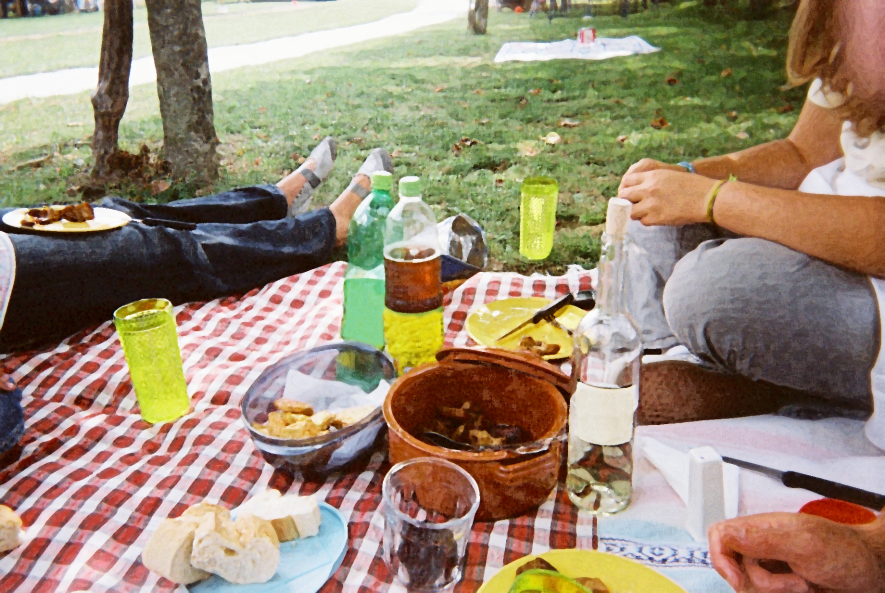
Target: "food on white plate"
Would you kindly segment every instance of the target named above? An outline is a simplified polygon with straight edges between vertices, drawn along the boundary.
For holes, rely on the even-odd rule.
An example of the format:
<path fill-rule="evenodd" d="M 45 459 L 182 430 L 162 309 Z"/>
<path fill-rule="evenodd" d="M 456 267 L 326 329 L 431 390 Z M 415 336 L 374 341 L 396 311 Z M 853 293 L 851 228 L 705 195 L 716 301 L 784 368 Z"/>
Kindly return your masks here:
<path fill-rule="evenodd" d="M 187 509 L 180 518 L 166 519 L 151 536 L 142 554 L 142 559 L 146 567 L 177 583 L 189 584 L 215 574 L 235 584 L 264 583 L 271 579 L 276 572 L 279 562 L 279 540 L 273 527 L 268 521 L 245 512 L 239 513 L 236 521 L 232 520 L 229 510 L 215 505 L 201 503 Z"/>
<path fill-rule="evenodd" d="M 49 225 L 63 220 L 71 222 L 86 222 L 94 219 L 94 211 L 91 205 L 87 202 L 83 202 L 77 205 L 57 206 L 48 206 L 41 208 L 33 208 L 28 210 L 23 216 L 20 224 L 24 227 L 31 228 L 38 226 Z"/>
<path fill-rule="evenodd" d="M 278 490 L 270 489 L 250 499 L 237 508 L 237 513 L 249 513 L 266 520 L 270 522 L 281 542 L 310 537 L 317 535 L 321 524 L 321 513 L 317 502 L 314 496 L 308 496 L 304 497 L 293 495 L 282 496 Z"/>
<path fill-rule="evenodd" d="M 289 439 L 301 439 L 324 435 L 351 425 L 360 421 L 377 408 L 373 406 L 360 406 L 343 409 L 335 412 L 325 411 L 315 412 L 309 404 L 289 399 L 280 398 L 273 402 L 277 410 L 269 413 L 267 423 L 253 423 L 252 427 L 260 433 L 273 437 Z"/>
<path fill-rule="evenodd" d="M 12 509 L 4 505 L 0 505 L 0 553 L 11 550 L 23 543 L 24 533 L 22 530 L 22 521 Z"/>

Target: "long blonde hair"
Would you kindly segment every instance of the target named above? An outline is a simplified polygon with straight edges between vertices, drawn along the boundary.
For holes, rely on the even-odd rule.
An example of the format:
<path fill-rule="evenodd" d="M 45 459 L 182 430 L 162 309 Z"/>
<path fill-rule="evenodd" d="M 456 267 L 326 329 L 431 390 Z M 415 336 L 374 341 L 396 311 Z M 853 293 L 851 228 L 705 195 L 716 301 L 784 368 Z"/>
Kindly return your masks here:
<path fill-rule="evenodd" d="M 845 54 L 842 45 L 846 32 L 839 8 L 839 0 L 801 0 L 790 31 L 786 66 L 788 78 L 791 84 L 798 86 L 814 78 L 821 78 L 826 88 L 843 94 L 847 100 L 837 111 L 841 117 L 853 123 L 856 134 L 867 136 L 885 127 L 885 96 L 880 95 L 870 98 L 860 98 L 852 95 L 851 83 L 847 76 L 837 76 L 845 66 Z"/>

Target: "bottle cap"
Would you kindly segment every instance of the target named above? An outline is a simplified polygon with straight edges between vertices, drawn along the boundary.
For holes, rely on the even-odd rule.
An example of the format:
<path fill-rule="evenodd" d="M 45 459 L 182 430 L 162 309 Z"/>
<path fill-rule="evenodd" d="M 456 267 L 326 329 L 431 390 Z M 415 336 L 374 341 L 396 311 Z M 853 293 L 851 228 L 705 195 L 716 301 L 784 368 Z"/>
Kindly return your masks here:
<path fill-rule="evenodd" d="M 412 197 L 417 197 L 421 195 L 422 186 L 420 178 L 416 176 L 408 176 L 400 179 L 399 184 L 399 192 L 401 196 Z"/>
<path fill-rule="evenodd" d="M 378 171 L 374 173 L 373 172 L 371 181 L 373 190 L 390 191 L 392 188 L 392 174 L 386 171 Z"/>
<path fill-rule="evenodd" d="M 611 198 L 608 202 L 605 231 L 609 236 L 622 236 L 626 234 L 630 219 L 632 207 L 632 203 L 626 199 L 618 198 Z"/>

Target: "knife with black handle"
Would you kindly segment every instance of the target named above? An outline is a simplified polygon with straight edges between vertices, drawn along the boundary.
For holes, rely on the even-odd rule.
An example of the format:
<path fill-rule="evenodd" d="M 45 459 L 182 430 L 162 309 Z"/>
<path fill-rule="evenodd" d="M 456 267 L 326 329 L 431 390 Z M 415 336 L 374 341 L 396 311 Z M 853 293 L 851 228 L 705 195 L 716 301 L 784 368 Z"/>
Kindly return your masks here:
<path fill-rule="evenodd" d="M 739 466 L 780 480 L 785 487 L 805 489 L 825 497 L 844 501 L 856 504 L 878 511 L 885 509 L 885 495 L 878 494 L 824 479 L 792 471 L 781 471 L 740 460 L 727 457 L 722 457 L 724 462 Z"/>

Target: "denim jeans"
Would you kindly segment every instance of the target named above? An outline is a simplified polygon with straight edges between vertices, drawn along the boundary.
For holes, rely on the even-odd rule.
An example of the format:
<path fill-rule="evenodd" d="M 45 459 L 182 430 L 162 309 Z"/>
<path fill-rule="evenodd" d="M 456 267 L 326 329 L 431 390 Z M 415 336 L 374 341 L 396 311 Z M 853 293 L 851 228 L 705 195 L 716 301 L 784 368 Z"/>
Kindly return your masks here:
<path fill-rule="evenodd" d="M 837 405 L 869 409 L 873 400 L 870 371 L 879 353 L 879 315 L 877 302 L 869 277 L 835 266 L 767 240 L 738 236 L 704 224 L 679 227 L 645 227 L 634 220 L 629 228 L 633 242 L 628 260 L 629 310 L 642 329 L 644 347 L 666 349 L 681 342 L 708 367 L 811 393 Z"/>
<path fill-rule="evenodd" d="M 18 351 L 61 339 L 94 324 L 110 320 L 115 309 L 138 299 L 163 297 L 177 304 L 242 293 L 276 280 L 321 266 L 330 260 L 335 242 L 335 216 L 326 208 L 287 219 L 287 201 L 279 189 L 271 185 L 241 188 L 207 197 L 182 200 L 163 205 L 143 205 L 116 198 L 106 198 L 96 205 L 124 212 L 136 219 L 153 218 L 195 223 L 196 230 L 178 230 L 161 226 L 148 226 L 135 221 L 119 229 L 89 234 L 48 234 L 11 228 L 0 223 L 0 230 L 9 233 L 16 254 L 16 276 L 0 338 L 0 352 Z"/>

